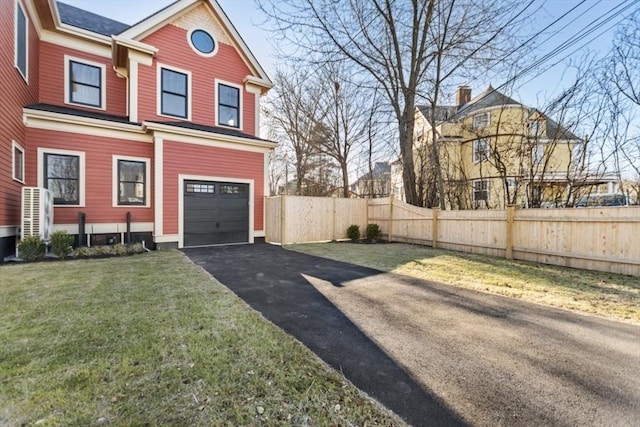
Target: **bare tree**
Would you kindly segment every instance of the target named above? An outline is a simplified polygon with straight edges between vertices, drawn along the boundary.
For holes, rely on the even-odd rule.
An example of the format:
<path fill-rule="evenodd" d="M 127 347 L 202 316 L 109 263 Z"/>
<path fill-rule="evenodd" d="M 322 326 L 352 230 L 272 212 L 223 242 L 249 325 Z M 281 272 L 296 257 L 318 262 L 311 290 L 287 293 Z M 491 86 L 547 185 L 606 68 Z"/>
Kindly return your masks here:
<path fill-rule="evenodd" d="M 381 90 L 395 117 L 399 139 L 399 150 L 403 168 L 403 179 L 406 199 L 411 204 L 420 205 L 416 187 L 416 179 L 413 152 L 414 111 L 418 90 L 430 91 L 439 84 L 440 78 L 432 79 L 435 84 L 425 87 L 437 60 L 441 61 L 440 65 L 464 63 L 475 55 L 480 55 L 484 47 L 498 41 L 491 34 L 502 34 L 507 26 L 503 25 L 513 14 L 514 6 L 521 3 L 511 0 L 493 0 L 480 2 L 468 0 L 423 0 L 401 1 L 385 0 L 353 1 L 317 0 L 257 0 L 261 7 L 277 23 L 279 32 L 300 49 L 300 53 L 314 60 L 346 60 L 358 66 L 365 81 Z M 457 26 L 455 30 L 441 38 L 447 42 L 440 45 L 440 55 L 433 42 L 434 34 L 454 23 L 454 19 L 468 22 L 466 26 Z M 465 49 L 449 50 L 449 41 L 459 47 L 461 38 L 469 42 Z M 433 24 L 437 15 L 442 23 Z M 480 27 L 474 27 L 474 23 L 481 23 Z"/>
<path fill-rule="evenodd" d="M 309 158 L 318 152 L 313 143 L 317 129 L 317 125 L 319 121 L 321 88 L 313 85 L 309 80 L 310 73 L 306 73 L 298 69 L 288 72 L 278 71 L 274 79 L 277 92 L 265 110 L 265 115 L 273 128 L 273 132 L 276 137 L 280 134 L 290 147 L 293 154 L 296 179 L 296 194 L 302 195 L 306 176 L 309 169 Z"/>

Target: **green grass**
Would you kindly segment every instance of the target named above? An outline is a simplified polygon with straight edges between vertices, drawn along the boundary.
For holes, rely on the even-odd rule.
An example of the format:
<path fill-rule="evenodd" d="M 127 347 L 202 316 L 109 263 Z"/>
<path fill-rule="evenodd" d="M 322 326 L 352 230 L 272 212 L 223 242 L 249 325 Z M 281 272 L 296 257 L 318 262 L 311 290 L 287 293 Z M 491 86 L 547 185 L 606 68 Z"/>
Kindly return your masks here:
<path fill-rule="evenodd" d="M 365 397 L 339 375 L 325 366 L 305 347 L 264 319 L 179 252 L 164 251 L 124 258 L 11 265 L 0 266 L 0 425 L 183 425 L 398 425 L 402 422 Z"/>
<path fill-rule="evenodd" d="M 523 300 L 640 324 L 640 279 L 636 277 L 515 261 L 486 256 L 442 250 L 435 250 L 427 247 L 397 243 L 372 245 L 344 243 L 290 245 L 289 249 L 329 258 L 451 285 L 518 298 Z"/>

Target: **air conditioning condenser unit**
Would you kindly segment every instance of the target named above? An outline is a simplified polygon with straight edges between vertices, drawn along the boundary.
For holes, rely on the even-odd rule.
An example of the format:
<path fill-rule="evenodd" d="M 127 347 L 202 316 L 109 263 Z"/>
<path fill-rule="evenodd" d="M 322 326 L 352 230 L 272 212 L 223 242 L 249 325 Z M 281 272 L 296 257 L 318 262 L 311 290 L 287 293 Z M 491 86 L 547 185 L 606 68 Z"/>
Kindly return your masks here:
<path fill-rule="evenodd" d="M 50 240 L 53 226 L 53 204 L 54 200 L 53 193 L 48 189 L 37 187 L 22 187 L 22 211 L 21 234 L 22 238 L 30 236 L 39 236 L 45 242 Z"/>

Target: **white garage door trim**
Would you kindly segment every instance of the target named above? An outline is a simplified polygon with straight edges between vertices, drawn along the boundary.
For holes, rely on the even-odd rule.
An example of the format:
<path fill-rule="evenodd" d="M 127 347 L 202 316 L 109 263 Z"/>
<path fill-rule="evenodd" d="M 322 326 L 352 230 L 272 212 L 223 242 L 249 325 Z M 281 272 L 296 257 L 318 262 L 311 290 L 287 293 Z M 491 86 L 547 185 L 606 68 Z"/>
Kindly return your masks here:
<path fill-rule="evenodd" d="M 249 184 L 249 218 L 248 243 L 254 243 L 254 179 L 244 179 L 216 176 L 191 175 L 183 174 L 178 174 L 178 181 L 178 248 L 184 248 L 184 182 L 192 180 L 199 181 L 222 182 L 245 184 Z"/>

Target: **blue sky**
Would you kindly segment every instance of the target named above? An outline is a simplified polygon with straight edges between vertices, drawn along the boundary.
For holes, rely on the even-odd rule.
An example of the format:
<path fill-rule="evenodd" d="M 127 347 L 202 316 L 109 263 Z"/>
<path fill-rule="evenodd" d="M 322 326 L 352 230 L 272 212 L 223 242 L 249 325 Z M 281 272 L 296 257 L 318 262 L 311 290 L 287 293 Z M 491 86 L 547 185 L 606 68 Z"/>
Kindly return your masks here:
<path fill-rule="evenodd" d="M 637 4 L 623 15 L 613 20 L 566 51 L 548 62 L 542 68 L 520 79 L 514 88 L 513 97 L 530 106 L 541 106 L 568 85 L 573 74 L 565 69 L 565 56 L 580 47 L 580 52 L 574 53 L 574 58 L 578 58 L 585 49 L 603 52 L 609 48 L 616 28 L 609 28 L 633 9 L 637 8 Z M 549 30 L 540 40 L 549 39 L 543 43 L 542 50 L 534 55 L 538 57 L 553 49 L 574 35 L 587 24 L 603 16 L 612 8 L 625 2 L 638 2 L 634 0 L 548 0 L 537 0 L 531 9 L 538 27 L 542 28 L 573 7 L 578 5 L 577 9 L 559 24 Z M 269 41 L 269 35 L 261 26 L 265 20 L 253 0 L 217 0 L 268 74 L 273 76 L 276 64 Z M 66 3 L 131 25 L 173 2 L 173 0 L 62 0 Z M 474 94 L 481 92 L 491 83 L 496 88 L 506 80 L 501 75 L 490 77 L 479 77 L 470 83 Z M 536 78 L 532 78 L 551 64 L 560 63 Z"/>

